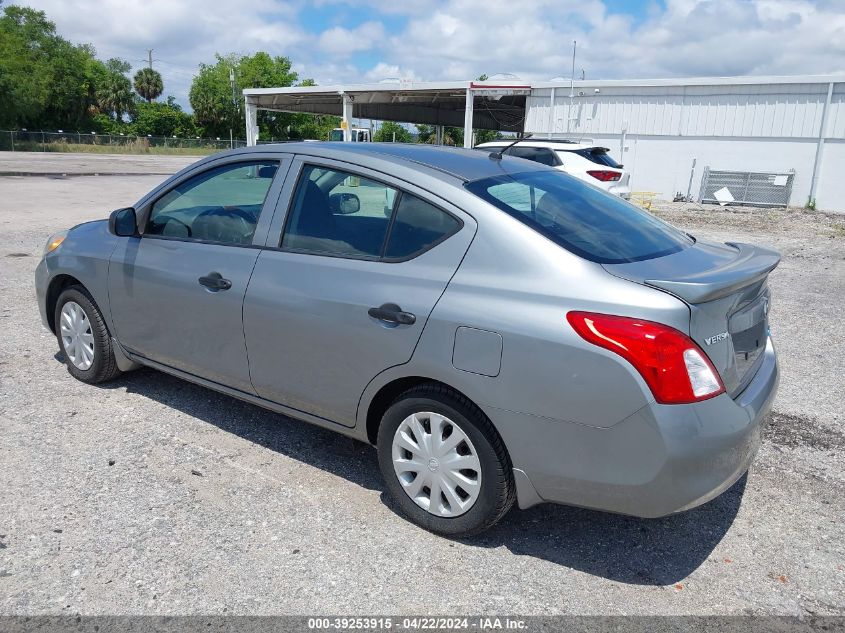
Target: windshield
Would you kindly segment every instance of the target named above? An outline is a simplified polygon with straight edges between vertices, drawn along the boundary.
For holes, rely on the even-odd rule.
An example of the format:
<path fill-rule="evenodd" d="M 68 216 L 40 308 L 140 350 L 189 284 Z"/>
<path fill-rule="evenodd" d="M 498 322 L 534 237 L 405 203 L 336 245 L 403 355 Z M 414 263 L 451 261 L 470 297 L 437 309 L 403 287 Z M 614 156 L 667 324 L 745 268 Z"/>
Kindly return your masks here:
<path fill-rule="evenodd" d="M 556 170 L 546 170 L 498 176 L 470 182 L 465 185 L 469 191 L 502 210 L 564 248 L 588 260 L 607 264 L 631 262 L 659 257 L 677 252 L 694 243 L 693 239 L 677 229 L 614 195 L 607 193 Z"/>

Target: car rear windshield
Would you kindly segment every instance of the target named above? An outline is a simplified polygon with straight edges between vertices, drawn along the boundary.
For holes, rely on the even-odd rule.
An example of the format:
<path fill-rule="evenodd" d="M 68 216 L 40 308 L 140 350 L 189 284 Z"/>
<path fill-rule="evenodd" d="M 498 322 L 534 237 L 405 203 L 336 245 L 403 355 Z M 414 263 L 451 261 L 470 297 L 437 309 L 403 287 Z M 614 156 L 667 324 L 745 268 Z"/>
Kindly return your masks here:
<path fill-rule="evenodd" d="M 506 174 L 470 182 L 465 185 L 469 191 L 495 206 L 564 248 L 588 260 L 607 264 L 631 262 L 659 257 L 677 252 L 694 243 L 693 239 L 679 230 L 614 195 L 607 193 L 556 170 Z"/>
<path fill-rule="evenodd" d="M 607 150 L 603 148 L 588 148 L 590 149 L 570 150 L 562 150 L 565 151 L 569 151 L 583 157 L 592 162 L 601 165 L 608 166 L 614 168 L 621 168 L 621 165 L 616 162 L 609 154 Z"/>

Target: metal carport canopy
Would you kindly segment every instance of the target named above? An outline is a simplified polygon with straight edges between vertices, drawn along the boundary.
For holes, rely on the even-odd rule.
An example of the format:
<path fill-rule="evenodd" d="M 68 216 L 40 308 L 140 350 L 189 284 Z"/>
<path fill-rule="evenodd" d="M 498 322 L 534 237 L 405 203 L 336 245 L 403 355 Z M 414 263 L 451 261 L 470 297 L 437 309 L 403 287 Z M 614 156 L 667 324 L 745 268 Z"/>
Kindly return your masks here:
<path fill-rule="evenodd" d="M 421 82 L 401 81 L 372 84 L 245 89 L 247 139 L 248 145 L 254 145 L 257 141 L 257 110 L 334 115 L 342 117 L 348 124 L 345 134 L 348 140 L 352 116 L 359 118 L 446 126 L 465 127 L 464 146 L 471 146 L 473 128 L 522 132 L 525 117 L 526 97 L 531 91 L 531 86 L 521 83 L 483 82 Z"/>

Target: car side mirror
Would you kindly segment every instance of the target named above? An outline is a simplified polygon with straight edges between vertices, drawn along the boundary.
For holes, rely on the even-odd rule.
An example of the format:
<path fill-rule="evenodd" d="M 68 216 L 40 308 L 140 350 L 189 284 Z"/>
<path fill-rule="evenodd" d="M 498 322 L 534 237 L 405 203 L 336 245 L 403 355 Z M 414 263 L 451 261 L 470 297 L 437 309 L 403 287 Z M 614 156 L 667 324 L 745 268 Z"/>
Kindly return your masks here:
<path fill-rule="evenodd" d="M 119 209 L 112 212 L 109 217 L 109 230 L 113 235 L 125 237 L 130 237 L 138 235 L 137 220 L 135 209 L 131 207 Z"/>
<path fill-rule="evenodd" d="M 338 193 L 330 195 L 329 199 L 330 209 L 333 215 L 345 215 L 357 213 L 360 209 L 360 199 L 356 194 L 350 193 Z"/>

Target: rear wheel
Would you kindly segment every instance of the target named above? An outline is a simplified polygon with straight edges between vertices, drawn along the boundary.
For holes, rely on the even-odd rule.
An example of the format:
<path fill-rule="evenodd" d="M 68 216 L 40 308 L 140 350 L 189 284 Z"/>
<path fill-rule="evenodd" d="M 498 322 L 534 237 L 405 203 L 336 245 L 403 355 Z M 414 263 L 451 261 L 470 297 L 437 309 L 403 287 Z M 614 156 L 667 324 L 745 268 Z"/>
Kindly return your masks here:
<path fill-rule="evenodd" d="M 515 493 L 511 464 L 501 439 L 486 416 L 469 400 L 449 389 L 438 385 L 423 385 L 402 393 L 386 411 L 380 426 L 377 443 L 380 467 L 390 493 L 403 513 L 420 526 L 438 534 L 455 537 L 471 536 L 487 529 L 499 521 L 513 504 Z"/>
<path fill-rule="evenodd" d="M 95 384 L 113 379 L 121 373 L 116 363 L 110 335 L 100 310 L 88 292 L 82 286 L 71 286 L 62 292 L 57 302 L 55 313 L 56 334 L 59 346 L 64 356 L 69 373 L 79 380 L 91 384 Z"/>

